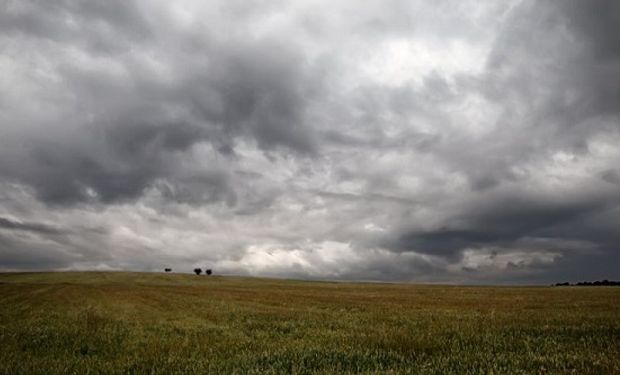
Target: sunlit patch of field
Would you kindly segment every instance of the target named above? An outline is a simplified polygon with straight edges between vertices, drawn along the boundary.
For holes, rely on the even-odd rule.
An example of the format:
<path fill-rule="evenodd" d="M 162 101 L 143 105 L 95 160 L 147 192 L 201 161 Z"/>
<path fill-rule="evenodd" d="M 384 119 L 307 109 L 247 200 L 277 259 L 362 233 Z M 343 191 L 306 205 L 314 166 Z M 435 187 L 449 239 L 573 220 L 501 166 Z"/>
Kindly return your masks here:
<path fill-rule="evenodd" d="M 620 287 L 472 287 L 387 284 L 308 282 L 230 277 L 169 274 L 88 272 L 84 273 L 52 273 L 0 274 L 0 374 L 103 373 L 107 374 L 146 373 L 162 374 L 181 373 L 290 373 L 537 374 L 620 374 Z"/>

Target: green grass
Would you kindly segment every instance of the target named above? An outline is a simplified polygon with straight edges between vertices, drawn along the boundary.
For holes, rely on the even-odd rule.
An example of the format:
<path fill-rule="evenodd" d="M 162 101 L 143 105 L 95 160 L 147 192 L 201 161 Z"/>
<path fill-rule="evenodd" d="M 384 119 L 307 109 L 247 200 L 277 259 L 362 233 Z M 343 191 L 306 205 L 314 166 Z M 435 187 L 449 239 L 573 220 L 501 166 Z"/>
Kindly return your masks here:
<path fill-rule="evenodd" d="M 44 273 L 0 274 L 0 374 L 104 373 L 109 374 L 233 373 L 246 374 L 294 373 L 451 374 L 620 374 L 620 287 L 473 287 L 388 284 L 308 282 L 230 277 L 166 274 L 85 272 L 81 273 Z"/>

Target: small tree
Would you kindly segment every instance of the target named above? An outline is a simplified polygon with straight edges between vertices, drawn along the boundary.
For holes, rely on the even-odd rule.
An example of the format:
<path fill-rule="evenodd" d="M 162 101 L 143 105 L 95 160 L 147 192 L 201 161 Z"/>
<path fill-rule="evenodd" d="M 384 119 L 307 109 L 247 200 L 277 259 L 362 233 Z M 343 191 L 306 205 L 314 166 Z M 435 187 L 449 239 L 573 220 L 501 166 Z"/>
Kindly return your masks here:
<path fill-rule="evenodd" d="M 207 275 L 211 275 L 212 274 L 212 270 L 210 269 L 206 269 L 206 271 L 205 271 Z"/>
<path fill-rule="evenodd" d="M 196 274 L 196 275 L 200 275 L 202 273 L 202 269 L 200 268 L 195 268 L 194 271 Z"/>

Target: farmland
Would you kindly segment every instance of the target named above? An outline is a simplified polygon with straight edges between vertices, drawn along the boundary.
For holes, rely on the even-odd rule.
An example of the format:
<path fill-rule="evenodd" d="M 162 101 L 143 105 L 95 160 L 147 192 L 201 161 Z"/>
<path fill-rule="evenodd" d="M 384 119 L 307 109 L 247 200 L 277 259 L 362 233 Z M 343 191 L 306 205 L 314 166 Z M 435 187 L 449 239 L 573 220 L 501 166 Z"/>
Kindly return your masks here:
<path fill-rule="evenodd" d="M 185 373 L 311 373 L 514 374 L 620 374 L 620 287 L 491 287 L 319 282 L 176 274 L 101 272 L 61 272 L 55 273 L 0 273 L 0 374 L 104 373 L 109 374 L 151 373 L 158 374 Z"/>

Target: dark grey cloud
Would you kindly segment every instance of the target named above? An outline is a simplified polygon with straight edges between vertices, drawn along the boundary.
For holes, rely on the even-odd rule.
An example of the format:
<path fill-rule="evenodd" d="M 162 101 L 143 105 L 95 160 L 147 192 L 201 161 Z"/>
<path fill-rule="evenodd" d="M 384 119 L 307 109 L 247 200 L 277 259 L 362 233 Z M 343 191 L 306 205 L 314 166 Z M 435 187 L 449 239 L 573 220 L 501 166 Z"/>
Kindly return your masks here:
<path fill-rule="evenodd" d="M 51 42 L 73 43 L 94 53 L 99 54 L 117 53 L 132 47 L 130 41 L 141 41 L 149 37 L 151 33 L 149 22 L 141 13 L 141 9 L 136 2 L 112 1 L 101 3 L 67 0 L 52 3 L 38 0 L 17 1 L 9 0 L 3 4 L 3 10 L 0 14 L 0 31 L 15 37 L 31 37 Z"/>
<path fill-rule="evenodd" d="M 16 270 L 25 269 L 30 270 L 35 269 L 44 270 L 52 268 L 58 268 L 65 267 L 72 262 L 75 258 L 69 256 L 61 250 L 47 246 L 42 246 L 38 244 L 29 243 L 24 241 L 16 241 L 0 234 L 0 239 L 2 243 L 0 254 L 0 262 L 4 270 Z"/>
<path fill-rule="evenodd" d="M 4 217 L 0 217 L 0 228 L 4 229 L 22 231 L 29 231 L 46 234 L 59 234 L 63 232 L 58 229 L 45 224 L 35 223 L 31 223 L 27 222 L 25 223 L 12 220 Z"/>
<path fill-rule="evenodd" d="M 240 139 L 254 142 L 264 151 L 276 150 L 311 155 L 317 152 L 313 128 L 304 122 L 305 103 L 320 92 L 321 78 L 293 47 L 274 38 L 248 42 L 245 35 L 216 37 L 207 26 L 203 35 L 181 32 L 177 35 L 160 35 L 173 31 L 170 24 L 158 24 L 138 2 L 122 2 L 96 6 L 82 2 L 69 1 L 54 4 L 42 2 L 9 3 L 4 14 L 5 39 L 43 47 L 42 58 L 53 56 L 59 60 L 52 67 L 59 83 L 50 88 L 41 87 L 32 95 L 51 94 L 51 90 L 69 91 L 70 97 L 53 104 L 59 113 L 42 114 L 29 122 L 28 127 L 54 129 L 52 134 L 40 135 L 18 130 L 14 137 L 25 144 L 8 150 L 0 169 L 5 177 L 34 187 L 40 199 L 51 204 L 68 204 L 97 200 L 108 203 L 137 199 L 159 179 L 171 180 L 178 185 L 184 178 L 176 173 L 177 154 L 191 151 L 196 144 L 207 143 L 224 158 L 233 156 L 236 142 Z M 188 185 L 195 186 L 202 180 L 205 189 L 229 188 L 225 182 L 193 176 Z M 168 64 L 169 81 L 161 83 L 160 71 L 145 72 L 144 63 Z M 73 54 L 84 55 L 90 61 L 82 65 L 72 63 Z M 234 192 L 221 191 L 208 195 L 221 197 L 230 202 Z M 100 41 L 102 29 L 111 40 Z M 124 44 L 126 48 L 113 48 L 113 43 Z M 20 52 L 9 49 L 9 54 Z M 48 102 L 47 97 L 38 100 Z"/>
<path fill-rule="evenodd" d="M 107 269 L 159 269 L 163 263 L 176 268 L 212 264 L 223 272 L 294 277 L 469 282 L 542 282 L 585 277 L 620 278 L 608 264 L 617 259 L 619 239 L 614 224 L 620 220 L 619 162 L 620 158 L 620 7 L 616 1 L 512 1 L 500 4 L 459 1 L 338 2 L 182 2 L 110 1 L 101 4 L 71 1 L 8 1 L 0 8 L 0 244 L 0 269 L 90 268 Z"/>
<path fill-rule="evenodd" d="M 483 202 L 478 201 L 464 209 L 462 213 L 454 215 L 440 227 L 426 231 L 415 230 L 398 233 L 387 239 L 386 246 L 399 251 L 410 251 L 414 249 L 419 252 L 430 254 L 439 254 L 450 257 L 459 257 L 463 250 L 474 248 L 504 247 L 509 248 L 514 244 L 527 239 L 543 239 L 548 250 L 565 250 L 563 240 L 571 240 L 589 244 L 598 249 L 608 251 L 616 248 L 619 239 L 613 226 L 605 223 L 617 220 L 620 207 L 620 195 L 616 194 L 610 197 L 580 201 L 574 198 L 569 201 L 554 202 L 552 197 L 536 200 L 531 197 L 508 196 Z"/>
<path fill-rule="evenodd" d="M 483 143 L 466 140 L 466 145 L 447 144 L 455 152 L 443 154 L 455 169 L 467 176 L 474 191 L 488 192 L 436 228 L 428 230 L 408 230 L 387 239 L 387 246 L 400 251 L 409 250 L 460 257 L 465 249 L 497 247 L 509 250 L 525 238 L 547 239 L 547 249 L 565 252 L 563 240 L 571 240 L 589 244 L 603 257 L 612 257 L 619 250 L 616 231 L 598 216 L 614 222 L 618 220 L 619 197 L 617 188 L 589 189 L 599 184 L 596 180 L 596 170 L 589 171 L 580 189 L 584 196 L 567 195 L 566 186 L 558 185 L 552 190 L 531 191 L 533 176 L 537 170 L 513 172 L 521 166 L 547 159 L 561 151 L 572 157 L 576 168 L 579 162 L 592 156 L 592 140 L 607 134 L 617 137 L 620 121 L 620 71 L 617 34 L 620 8 L 617 3 L 610 1 L 578 2 L 557 3 L 523 2 L 499 32 L 485 72 L 477 79 L 476 87 L 503 111 L 498 120 L 501 124 Z M 615 169 L 600 171 L 603 180 L 614 184 Z M 501 189 L 501 185 L 518 187 L 499 197 L 488 190 Z M 520 106 L 528 113 L 519 114 Z M 589 255 L 572 257 L 583 259 Z"/>
<path fill-rule="evenodd" d="M 596 60 L 603 62 L 610 60 L 618 60 L 620 57 L 620 37 L 617 32 L 617 22 L 620 15 L 620 8 L 616 2 L 608 0 L 597 0 L 585 3 L 580 1 L 572 0 L 563 3 L 559 5 L 561 10 L 565 12 L 568 18 L 571 29 L 581 34 L 586 40 L 586 45 L 593 55 Z"/>

